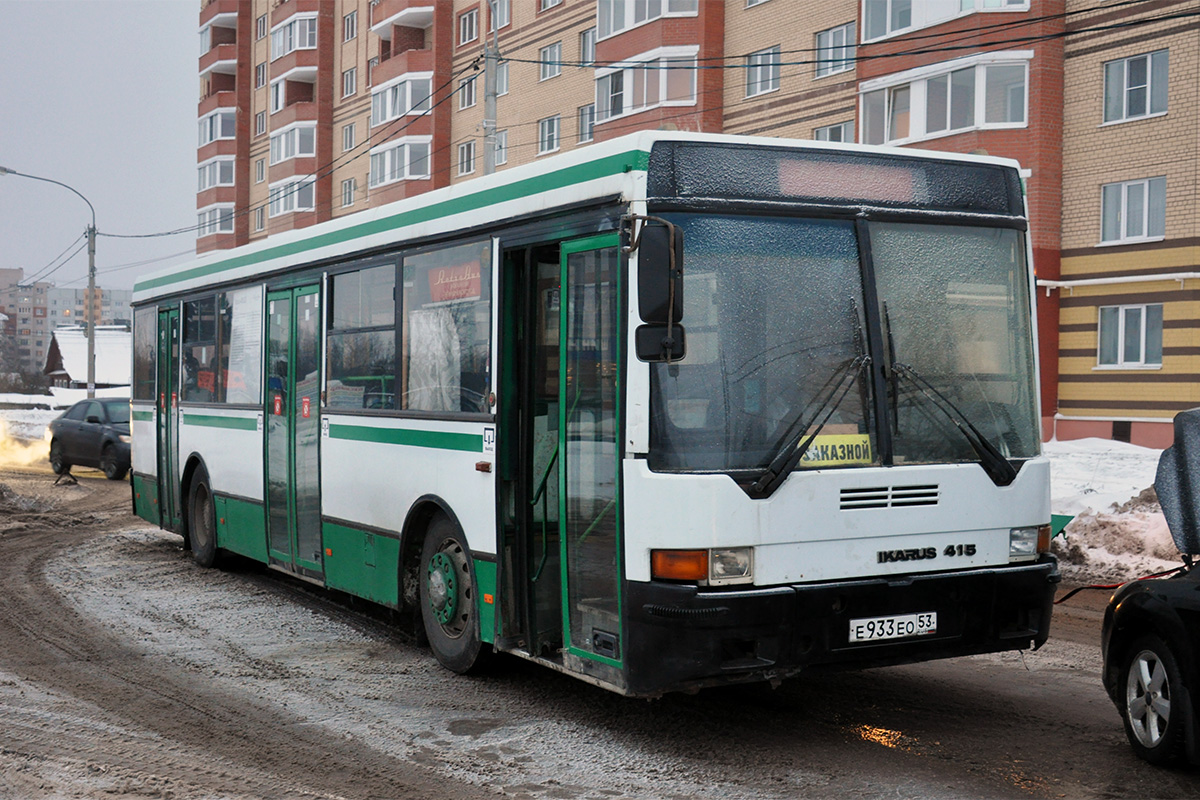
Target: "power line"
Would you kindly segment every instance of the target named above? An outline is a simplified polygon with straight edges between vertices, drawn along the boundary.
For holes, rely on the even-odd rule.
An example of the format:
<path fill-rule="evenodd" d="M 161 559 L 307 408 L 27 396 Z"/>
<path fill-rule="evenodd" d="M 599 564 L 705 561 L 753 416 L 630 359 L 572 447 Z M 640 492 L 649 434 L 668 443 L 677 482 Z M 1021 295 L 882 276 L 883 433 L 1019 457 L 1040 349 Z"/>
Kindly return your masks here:
<path fill-rule="evenodd" d="M 44 273 L 55 265 L 69 250 L 87 236 L 86 231 L 74 240 L 57 256 L 53 259 L 45 266 L 36 271 L 31 277 L 27 279 L 29 283 L 34 283 Z"/>

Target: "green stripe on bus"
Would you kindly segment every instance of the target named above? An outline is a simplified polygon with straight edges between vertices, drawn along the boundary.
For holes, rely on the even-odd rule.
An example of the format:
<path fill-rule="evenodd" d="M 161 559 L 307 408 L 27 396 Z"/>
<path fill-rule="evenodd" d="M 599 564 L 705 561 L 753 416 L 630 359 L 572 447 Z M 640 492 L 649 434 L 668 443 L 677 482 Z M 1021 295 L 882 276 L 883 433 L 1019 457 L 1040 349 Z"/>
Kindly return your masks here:
<path fill-rule="evenodd" d="M 481 434 L 474 434 L 383 428 L 349 425 L 331 425 L 329 427 L 330 438 L 439 449 L 473 452 L 483 452 L 483 438 Z"/>
<path fill-rule="evenodd" d="M 255 418 L 234 417 L 194 414 L 183 414 L 183 424 L 188 425 L 243 430 L 257 430 L 258 424 Z"/>
<path fill-rule="evenodd" d="M 133 421 L 153 421 L 154 415 L 152 411 L 134 410 L 131 414 Z"/>
<path fill-rule="evenodd" d="M 134 292 L 140 292 L 198 278 L 210 277 L 232 269 L 346 242 L 390 230 L 482 208 L 514 199 L 557 190 L 576 184 L 630 170 L 647 171 L 650 153 L 640 150 L 617 154 L 490 189 L 320 235 L 312 238 L 281 245 L 258 252 L 192 268 L 184 271 L 135 283 Z"/>

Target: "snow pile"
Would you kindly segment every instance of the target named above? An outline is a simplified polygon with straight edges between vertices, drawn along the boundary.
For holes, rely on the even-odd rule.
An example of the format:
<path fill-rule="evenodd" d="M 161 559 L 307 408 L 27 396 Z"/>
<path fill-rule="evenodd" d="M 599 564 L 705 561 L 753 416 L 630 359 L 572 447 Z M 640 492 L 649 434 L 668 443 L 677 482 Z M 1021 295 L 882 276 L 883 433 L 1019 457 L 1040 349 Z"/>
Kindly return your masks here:
<path fill-rule="evenodd" d="M 1181 562 L 1152 487 L 1161 451 L 1109 440 L 1084 439 L 1044 444 L 1044 450 L 1052 462 L 1052 513 L 1074 515 L 1074 519 L 1052 544 L 1067 582 L 1073 584 L 1118 583 L 1173 568 Z"/>

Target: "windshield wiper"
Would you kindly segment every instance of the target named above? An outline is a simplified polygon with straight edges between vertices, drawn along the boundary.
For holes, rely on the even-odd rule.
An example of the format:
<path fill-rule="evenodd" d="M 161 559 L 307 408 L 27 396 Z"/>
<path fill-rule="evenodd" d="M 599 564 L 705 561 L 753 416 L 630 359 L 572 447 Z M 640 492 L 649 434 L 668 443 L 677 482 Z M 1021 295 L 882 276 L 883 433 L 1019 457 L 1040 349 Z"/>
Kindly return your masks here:
<path fill-rule="evenodd" d="M 894 374 L 901 375 L 911 380 L 922 393 L 931 401 L 932 405 L 943 413 L 961 432 L 980 459 L 980 464 L 996 486 L 1009 486 L 1017 476 L 1017 470 L 982 433 L 957 406 L 909 365 L 896 362 L 891 367 Z"/>
<path fill-rule="evenodd" d="M 784 434 L 783 443 L 767 467 L 746 490 L 752 497 L 760 498 L 769 496 L 779 487 L 807 451 L 855 382 L 857 378 L 871 363 L 870 357 L 864 353 L 839 366 L 818 392 L 816 397 L 793 421 Z M 815 407 L 814 411 L 808 415 L 809 409 Z"/>

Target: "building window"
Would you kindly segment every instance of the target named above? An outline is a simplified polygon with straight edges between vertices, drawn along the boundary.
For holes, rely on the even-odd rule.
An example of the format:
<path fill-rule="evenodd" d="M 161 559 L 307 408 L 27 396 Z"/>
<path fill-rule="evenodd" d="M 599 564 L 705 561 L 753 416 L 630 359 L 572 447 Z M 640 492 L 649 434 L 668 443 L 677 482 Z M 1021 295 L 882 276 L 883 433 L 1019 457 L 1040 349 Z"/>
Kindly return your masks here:
<path fill-rule="evenodd" d="M 557 151 L 559 146 L 560 117 L 557 115 L 539 120 L 539 131 L 538 154 L 541 155 Z"/>
<path fill-rule="evenodd" d="M 255 119 L 255 135 L 262 135 L 266 133 L 267 125 L 267 115 L 265 111 L 256 112 Z"/>
<path fill-rule="evenodd" d="M 255 70 L 255 88 L 261 88 L 267 84 L 267 66 L 265 62 L 256 65 Z"/>
<path fill-rule="evenodd" d="M 475 172 L 475 145 L 474 141 L 463 143 L 458 145 L 458 176 L 467 175 Z"/>
<path fill-rule="evenodd" d="M 476 76 L 460 81 L 459 88 L 459 108 L 460 110 L 472 107 L 476 104 Z"/>
<path fill-rule="evenodd" d="M 214 111 L 206 115 L 199 120 L 199 145 L 203 146 L 214 141 L 231 139 L 235 138 L 236 132 L 235 120 L 237 112 L 233 109 L 224 109 Z"/>
<path fill-rule="evenodd" d="M 562 0 L 539 0 L 539 11 L 544 11 L 562 4 Z"/>
<path fill-rule="evenodd" d="M 854 125 L 853 121 L 848 121 L 843 123 L 816 128 L 814 131 L 814 139 L 818 141 L 839 142 L 854 142 Z"/>
<path fill-rule="evenodd" d="M 597 69 L 596 121 L 600 122 L 662 105 L 695 105 L 696 56 L 697 48 L 664 48 L 627 59 L 623 62 L 631 66 Z"/>
<path fill-rule="evenodd" d="M 282 110 L 286 104 L 286 79 L 280 79 L 270 85 L 270 113 L 274 114 Z"/>
<path fill-rule="evenodd" d="M 431 137 L 409 137 L 398 141 L 390 142 L 373 149 L 371 155 L 369 186 L 375 187 L 403 180 L 426 179 L 430 177 L 430 147 Z"/>
<path fill-rule="evenodd" d="M 499 166 L 507 163 L 507 150 L 508 130 L 497 131 L 495 135 L 495 165 Z"/>
<path fill-rule="evenodd" d="M 1150 179 L 1108 184 L 1102 187 L 1102 243 L 1112 243 L 1160 239 L 1165 236 L 1165 176 Z"/>
<path fill-rule="evenodd" d="M 341 204 L 343 208 L 350 207 L 354 205 L 356 189 L 356 178 L 350 178 L 342 181 L 341 187 L 342 189 L 342 202 Z"/>
<path fill-rule="evenodd" d="M 348 97 L 353 95 L 357 92 L 356 83 L 356 67 L 347 70 L 342 73 L 343 83 L 343 97 Z"/>
<path fill-rule="evenodd" d="M 489 32 L 499 28 L 505 28 L 510 22 L 510 0 L 488 0 L 489 10 Z"/>
<path fill-rule="evenodd" d="M 296 50 L 305 49 L 315 49 L 317 45 L 317 18 L 315 14 L 311 16 L 295 16 L 271 32 L 271 60 L 273 61 Z"/>
<path fill-rule="evenodd" d="M 923 0 L 864 0 L 863 7 L 864 31 L 864 42 L 893 35 L 912 29 L 927 27 L 956 17 L 978 12 L 1009 11 L 1029 10 L 1030 0 L 957 0 L 930 2 Z"/>
<path fill-rule="evenodd" d="M 266 208 L 263 206 L 259 206 L 254 209 L 254 225 L 256 233 L 265 229 L 265 216 Z"/>
<path fill-rule="evenodd" d="M 1108 62 L 1104 64 L 1104 122 L 1117 122 L 1167 113 L 1168 65 L 1168 50 L 1161 50 L 1152 53 Z"/>
<path fill-rule="evenodd" d="M 1099 334 L 1098 363 L 1102 366 L 1162 366 L 1163 305 L 1159 304 L 1148 305 L 1106 306 L 1099 308 Z"/>
<path fill-rule="evenodd" d="M 459 43 L 460 45 L 475 41 L 478 37 L 478 9 L 473 9 L 464 13 L 459 16 Z"/>
<path fill-rule="evenodd" d="M 594 136 L 595 114 L 595 104 L 589 104 L 578 108 L 577 114 L 578 124 L 578 143 L 585 143 L 593 141 Z"/>
<path fill-rule="evenodd" d="M 502 61 L 497 64 L 496 77 L 496 93 L 498 97 L 509 94 L 509 62 Z"/>
<path fill-rule="evenodd" d="M 597 0 L 598 38 L 605 38 L 662 17 L 673 16 L 695 16 L 698 12 L 698 0 L 635 0 L 631 3 L 627 0 Z"/>
<path fill-rule="evenodd" d="M 255 161 L 255 173 L 256 171 L 255 183 L 262 183 L 265 179 L 265 159 L 260 158 Z"/>
<path fill-rule="evenodd" d="M 268 213 L 271 218 L 287 213 L 313 210 L 315 202 L 314 178 L 298 178 L 285 181 L 271 186 L 269 194 L 269 204 Z"/>
<path fill-rule="evenodd" d="M 746 0 L 746 7 L 748 8 L 756 6 L 761 4 L 767 2 L 767 0 Z"/>
<path fill-rule="evenodd" d="M 355 136 L 356 132 L 355 127 L 355 123 L 349 123 L 343 127 L 342 135 L 343 143 L 343 151 L 346 152 L 355 148 Z"/>
<path fill-rule="evenodd" d="M 357 35 L 357 10 L 355 10 L 343 16 L 343 41 L 346 42 L 353 40 Z"/>
<path fill-rule="evenodd" d="M 256 18 L 256 39 L 260 40 L 266 37 L 268 31 L 267 20 L 267 15 L 264 14 Z"/>
<path fill-rule="evenodd" d="M 198 212 L 197 236 L 202 237 L 218 233 L 232 233 L 234 229 L 234 210 L 232 205 L 223 205 L 207 208 Z"/>
<path fill-rule="evenodd" d="M 561 53 L 562 47 L 561 42 L 557 42 L 539 49 L 539 80 L 543 81 L 557 76 L 561 74 Z"/>
<path fill-rule="evenodd" d="M 205 163 L 199 166 L 198 171 L 199 176 L 198 183 L 198 192 L 217 186 L 234 186 L 234 158 L 219 158 Z"/>
<path fill-rule="evenodd" d="M 315 156 L 315 123 L 306 123 L 290 126 L 271 136 L 270 141 L 270 162 L 273 165 L 296 157 Z"/>
<path fill-rule="evenodd" d="M 372 92 L 372 127 L 409 114 L 423 114 L 431 110 L 432 74 L 414 74 L 402 75 L 397 81 L 386 84 Z"/>
<path fill-rule="evenodd" d="M 580 67 L 584 67 L 593 65 L 595 61 L 596 37 L 598 31 L 594 27 L 581 32 L 580 37 Z"/>
<path fill-rule="evenodd" d="M 885 80 L 892 84 L 878 89 L 879 81 L 864 82 L 862 98 L 862 135 L 864 143 L 881 144 L 920 139 L 979 128 L 1006 128 L 1025 127 L 1026 121 L 1027 65 L 1024 60 L 1018 63 L 997 63 L 1005 53 L 956 61 L 961 68 L 930 74 L 928 67 L 920 70 L 920 79 L 902 82 L 892 76 Z"/>
<path fill-rule="evenodd" d="M 748 55 L 746 61 L 746 96 L 751 97 L 778 90 L 780 77 L 780 47 L 776 46 Z"/>
<path fill-rule="evenodd" d="M 821 32 L 816 35 L 817 58 L 816 77 L 821 77 L 850 70 L 854 67 L 855 49 L 855 35 L 856 23 L 852 22 Z"/>

